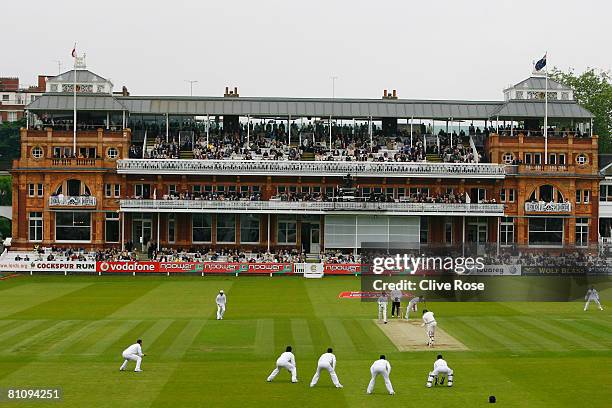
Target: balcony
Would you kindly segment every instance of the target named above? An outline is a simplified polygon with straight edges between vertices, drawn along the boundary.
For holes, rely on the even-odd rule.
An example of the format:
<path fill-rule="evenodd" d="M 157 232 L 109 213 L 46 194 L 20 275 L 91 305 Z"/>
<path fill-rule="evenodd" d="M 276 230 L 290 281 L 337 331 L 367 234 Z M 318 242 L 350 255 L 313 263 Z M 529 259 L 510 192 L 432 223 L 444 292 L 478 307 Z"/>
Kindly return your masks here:
<path fill-rule="evenodd" d="M 377 176 L 392 177 L 461 178 L 469 177 L 501 179 L 505 177 L 505 165 L 497 164 L 406 162 L 339 162 L 317 161 L 229 160 L 193 160 L 171 159 L 126 159 L 117 161 L 117 173 L 122 174 L 178 174 L 185 175 L 189 174 L 200 175 L 262 175 L 297 176 L 344 176 L 348 174 L 361 177 Z"/>
<path fill-rule="evenodd" d="M 99 160 L 101 166 L 101 160 L 97 159 L 73 158 L 53 158 L 51 163 L 53 167 L 95 167 Z"/>
<path fill-rule="evenodd" d="M 96 207 L 96 198 L 91 196 L 50 196 L 49 199 L 49 207 Z"/>
<path fill-rule="evenodd" d="M 504 204 L 457 204 L 435 203 L 413 203 L 343 202 L 317 201 L 296 202 L 292 201 L 224 201 L 202 200 L 120 200 L 120 209 L 124 212 L 175 212 L 254 213 L 297 213 L 301 214 L 356 213 L 370 213 L 380 215 L 456 215 L 504 216 Z"/>
<path fill-rule="evenodd" d="M 525 212 L 532 213 L 530 212 L 549 213 L 567 213 L 571 212 L 571 203 L 567 202 L 563 203 L 547 202 L 525 202 Z"/>

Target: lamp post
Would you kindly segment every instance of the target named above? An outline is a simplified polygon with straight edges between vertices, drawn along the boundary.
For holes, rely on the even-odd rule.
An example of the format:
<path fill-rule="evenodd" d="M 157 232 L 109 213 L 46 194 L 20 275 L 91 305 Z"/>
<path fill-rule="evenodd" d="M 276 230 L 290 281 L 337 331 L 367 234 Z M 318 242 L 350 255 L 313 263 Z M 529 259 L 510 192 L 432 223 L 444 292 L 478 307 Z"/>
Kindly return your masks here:
<path fill-rule="evenodd" d="M 193 96 L 193 85 L 194 83 L 198 83 L 198 80 L 186 80 L 184 81 L 190 84 L 190 96 Z"/>

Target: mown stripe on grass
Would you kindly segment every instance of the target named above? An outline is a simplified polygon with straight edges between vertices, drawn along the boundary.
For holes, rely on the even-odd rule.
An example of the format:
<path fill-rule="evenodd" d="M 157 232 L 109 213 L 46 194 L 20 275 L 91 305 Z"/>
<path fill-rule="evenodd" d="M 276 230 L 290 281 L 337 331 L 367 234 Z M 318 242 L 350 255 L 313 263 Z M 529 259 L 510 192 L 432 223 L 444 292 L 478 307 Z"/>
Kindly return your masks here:
<path fill-rule="evenodd" d="M 7 350 L 3 350 L 2 353 L 17 354 L 24 352 L 33 353 L 36 349 L 38 344 L 43 343 L 44 346 L 45 341 L 59 332 L 61 332 L 77 324 L 79 322 L 75 320 L 68 320 L 64 321 L 60 321 L 45 329 L 33 335 L 29 336 L 23 340 L 15 344 Z"/>
<path fill-rule="evenodd" d="M 266 357 L 270 357 L 274 355 L 274 319 L 257 319 L 256 332 L 254 347 L 254 353 L 258 356 Z"/>
<path fill-rule="evenodd" d="M 172 319 L 162 319 L 157 321 L 142 334 L 142 338 L 146 343 L 146 347 L 148 348 L 152 347 L 155 342 L 168 328 L 174 320 Z"/>
<path fill-rule="evenodd" d="M 500 324 L 505 328 L 511 332 L 518 333 L 523 337 L 531 342 L 531 343 L 539 345 L 544 350 L 560 352 L 565 352 L 569 350 L 558 342 L 551 339 L 539 330 L 536 326 L 524 321 L 519 321 L 514 317 L 506 317 Z"/>
<path fill-rule="evenodd" d="M 389 339 L 385 333 L 377 327 L 375 323 L 370 319 L 359 319 L 357 321 L 362 328 L 363 332 L 367 335 L 372 345 L 378 348 L 383 347 L 383 348 L 396 347 Z M 371 351 L 370 349 L 365 351 Z"/>
<path fill-rule="evenodd" d="M 13 323 L 17 321 L 15 320 L 0 320 L 0 328 L 4 328 L 3 327 Z"/>
<path fill-rule="evenodd" d="M 10 338 L 40 325 L 41 325 L 48 321 L 44 319 L 35 320 L 25 321 L 9 330 L 3 331 L 5 332 L 0 333 L 0 342 L 4 341 Z M 0 343 L 0 349 L 2 346 Z"/>
<path fill-rule="evenodd" d="M 538 327 L 542 330 L 564 339 L 570 344 L 581 348 L 595 350 L 604 350 L 608 348 L 606 346 L 591 340 L 585 337 L 576 334 L 572 331 L 564 329 L 558 324 L 552 324 L 540 318 L 536 318 L 529 316 L 519 316 L 518 319 L 528 322 Z"/>
<path fill-rule="evenodd" d="M 507 317 L 495 316 L 485 318 L 490 322 L 494 329 L 498 329 L 499 332 L 504 334 L 508 339 L 517 343 L 520 344 L 523 350 L 536 351 L 542 351 L 546 350 L 540 343 L 536 343 L 531 341 L 524 336 L 525 330 L 519 327 L 519 331 L 510 329 L 505 323 Z"/>
<path fill-rule="evenodd" d="M 499 331 L 487 323 L 486 319 L 480 318 L 456 317 L 459 320 L 476 332 L 480 334 L 484 338 L 491 339 L 505 348 L 514 352 L 519 352 L 524 351 L 520 344 L 507 338 L 504 334 L 499 333 Z M 485 340 L 481 340 L 481 342 L 486 342 Z"/>
<path fill-rule="evenodd" d="M 591 326 L 592 321 L 581 321 L 562 319 L 554 319 L 554 321 L 558 323 L 572 331 L 577 333 L 581 333 L 585 334 L 589 336 L 595 337 L 595 341 L 608 345 L 612 342 L 612 337 L 610 337 L 610 330 L 603 329 L 598 327 Z"/>
<path fill-rule="evenodd" d="M 352 354 L 356 352 L 356 348 L 354 343 L 344 326 L 342 320 L 338 319 L 329 318 L 327 319 L 322 319 L 325 325 L 330 336 L 331 341 L 335 349 L 341 349 L 346 351 L 344 352 Z"/>
<path fill-rule="evenodd" d="M 185 327 L 162 356 L 162 359 L 179 360 L 183 357 L 197 336 L 204 326 L 206 322 L 205 320 L 190 320 Z"/>
<path fill-rule="evenodd" d="M 63 353 L 81 339 L 95 331 L 101 326 L 109 322 L 105 320 L 97 320 L 95 321 L 81 321 L 81 323 L 73 332 L 54 344 L 44 352 L 39 355 L 42 357 L 55 356 Z"/>
<path fill-rule="evenodd" d="M 274 347 L 275 349 L 274 354 L 280 354 L 280 352 L 285 351 L 285 347 L 288 345 L 294 345 L 295 340 L 293 337 L 293 333 L 290 324 L 290 320 L 285 318 L 275 318 L 274 321 Z"/>
<path fill-rule="evenodd" d="M 91 346 L 82 354 L 89 355 L 97 355 L 101 354 L 109 348 L 116 340 L 135 327 L 142 320 L 128 320 L 122 321 L 119 325 L 110 330 L 107 334 L 102 337 Z"/>
<path fill-rule="evenodd" d="M 314 345 L 313 345 L 309 327 L 306 319 L 291 319 L 291 328 L 293 335 L 294 341 L 301 353 L 308 354 L 314 354 Z"/>
<path fill-rule="evenodd" d="M 21 315 L 22 312 L 46 303 L 55 301 L 55 300 L 73 292 L 85 289 L 93 283 L 79 283 L 67 280 L 66 282 L 32 283 L 22 285 L 6 290 L 2 291 L 2 296 L 0 296 L 0 317 L 16 315 Z M 47 317 L 41 314 L 25 316 L 28 317 Z"/>

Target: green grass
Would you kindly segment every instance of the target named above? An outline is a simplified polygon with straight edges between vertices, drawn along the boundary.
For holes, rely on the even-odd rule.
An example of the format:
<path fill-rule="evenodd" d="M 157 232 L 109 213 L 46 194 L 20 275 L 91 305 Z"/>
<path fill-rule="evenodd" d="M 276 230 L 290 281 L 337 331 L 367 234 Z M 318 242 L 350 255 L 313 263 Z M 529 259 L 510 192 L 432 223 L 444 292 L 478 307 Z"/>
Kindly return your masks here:
<path fill-rule="evenodd" d="M 436 352 L 399 352 L 372 321 L 376 306 L 355 300 L 336 298 L 341 290 L 359 290 L 359 280 L 353 277 L 312 280 L 284 277 L 203 278 L 199 277 L 125 277 L 26 276 L 0 281 L 0 387 L 61 386 L 65 395 L 61 407 L 258 407 L 357 407 L 404 406 L 469 407 L 488 406 L 488 395 L 496 395 L 500 407 L 609 407 L 612 376 L 612 314 L 607 310 L 582 312 L 582 303 L 455 303 L 429 302 L 441 326 L 471 350 L 443 353 L 455 373 L 455 387 L 428 389 L 424 386 Z M 329 346 L 334 347 L 338 360 L 337 372 L 345 389 L 334 389 L 328 375 L 323 375 L 316 389 L 308 387 L 318 356 Z M 397 395 L 388 396 L 380 379 L 373 395 L 365 395 L 370 363 L 385 352 L 393 367 L 391 378 Z M 282 372 L 272 384 L 264 382 L 276 358 L 288 343 L 294 346 L 300 383 L 291 385 L 288 373 Z M 145 353 L 143 373 L 119 372 L 121 350 L 141 336 Z M 215 321 L 214 295 L 221 287 L 229 294 L 226 320 Z M 610 289 L 603 292 L 604 305 L 612 293 Z M 31 402 L 32 407 L 46 406 Z"/>

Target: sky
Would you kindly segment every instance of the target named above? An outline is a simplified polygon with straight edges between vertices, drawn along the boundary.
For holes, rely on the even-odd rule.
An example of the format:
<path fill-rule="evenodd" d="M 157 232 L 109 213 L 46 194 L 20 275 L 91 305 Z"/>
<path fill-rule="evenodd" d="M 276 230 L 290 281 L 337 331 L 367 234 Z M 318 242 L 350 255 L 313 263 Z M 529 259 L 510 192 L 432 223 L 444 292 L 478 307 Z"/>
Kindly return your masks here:
<path fill-rule="evenodd" d="M 429 99 L 501 100 L 503 89 L 530 76 L 533 62 L 548 52 L 548 65 L 581 72 L 590 67 L 607 70 L 612 69 L 611 34 L 609 28 L 612 2 L 604 0 L 465 0 L 394 1 L 382 0 L 312 0 L 302 1 L 280 0 L 158 1 L 112 0 L 93 2 L 58 0 L 52 2 L 32 1 L 3 3 L 0 13 L 3 38 L 0 59 L 0 76 L 19 76 L 23 85 L 34 84 L 38 74 L 57 75 L 60 60 L 64 71 L 73 66 L 70 53 L 76 41 L 79 54 L 86 53 L 87 69 L 112 80 L 117 92 L 124 84 L 133 95 L 190 95 L 188 80 L 198 80 L 193 86 L 193 95 L 222 96 L 225 86 L 238 87 L 241 96 L 381 98 L 384 89 L 397 89 L 400 99 Z"/>

